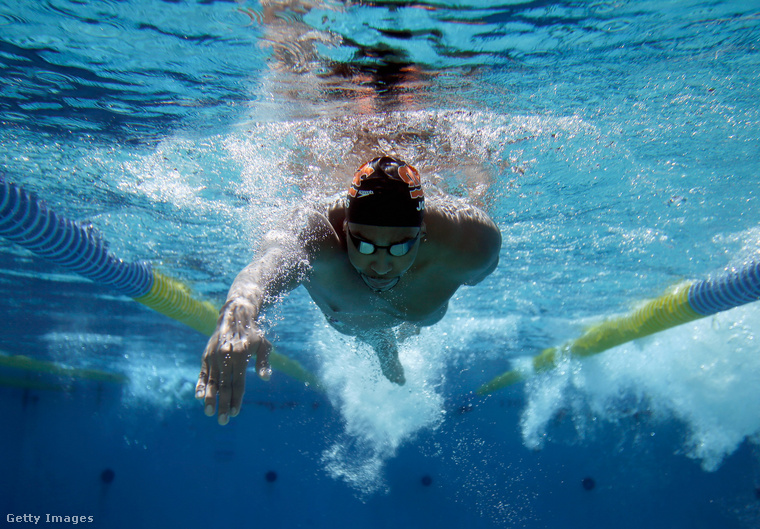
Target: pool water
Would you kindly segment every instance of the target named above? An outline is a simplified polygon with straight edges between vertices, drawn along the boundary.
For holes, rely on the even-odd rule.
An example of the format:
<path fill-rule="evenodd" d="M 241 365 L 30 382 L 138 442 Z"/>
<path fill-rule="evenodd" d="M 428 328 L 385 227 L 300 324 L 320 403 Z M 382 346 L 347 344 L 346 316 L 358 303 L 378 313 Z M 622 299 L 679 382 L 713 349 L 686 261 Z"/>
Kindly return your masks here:
<path fill-rule="evenodd" d="M 7 523 L 54 522 L 113 528 L 210 526 L 476 528 L 756 528 L 760 523 L 760 307 L 752 303 L 622 345 L 588 359 L 563 360 L 556 369 L 481 397 L 476 388 L 543 351 L 578 337 L 590 325 L 627 311 L 685 281 L 715 277 L 760 259 L 760 149 L 760 11 L 752 2 L 691 0 L 651 2 L 439 2 L 295 3 L 48 0 L 0 3 L 0 158 L 3 179 L 33 194 L 59 215 L 97 230 L 113 255 L 128 262 L 143 261 L 188 286 L 194 297 L 220 307 L 237 272 L 248 263 L 260 238 L 292 207 L 344 189 L 351 171 L 376 152 L 394 152 L 418 167 L 428 188 L 477 203 L 493 217 L 503 236 L 499 268 L 481 284 L 458 290 L 444 319 L 401 345 L 407 383 L 402 389 L 383 380 L 371 350 L 331 329 L 301 287 L 265 316 L 268 335 L 279 351 L 321 378 L 322 391 L 276 371 L 268 383 L 250 374 L 241 415 L 221 428 L 192 397 L 206 336 L 0 238 L 1 352 L 46 362 L 28 370 L 0 365 L 0 443 L 5 479 L 0 481 L 0 512 Z M 117 382 L 75 376 L 85 369 L 119 375 Z"/>

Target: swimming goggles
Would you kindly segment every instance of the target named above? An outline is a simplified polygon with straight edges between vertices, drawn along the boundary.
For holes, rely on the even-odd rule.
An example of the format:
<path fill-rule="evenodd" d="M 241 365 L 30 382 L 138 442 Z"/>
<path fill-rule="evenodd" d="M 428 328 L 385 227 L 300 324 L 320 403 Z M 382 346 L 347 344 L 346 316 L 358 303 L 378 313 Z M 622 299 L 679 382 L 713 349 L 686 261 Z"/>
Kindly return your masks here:
<path fill-rule="evenodd" d="M 400 257 L 409 253 L 414 245 L 420 237 L 420 232 L 413 238 L 402 242 L 387 246 L 378 245 L 359 238 L 352 234 L 349 228 L 347 231 L 349 237 L 359 253 L 363 255 L 372 255 L 379 249 L 383 249 L 387 250 L 391 256 Z"/>

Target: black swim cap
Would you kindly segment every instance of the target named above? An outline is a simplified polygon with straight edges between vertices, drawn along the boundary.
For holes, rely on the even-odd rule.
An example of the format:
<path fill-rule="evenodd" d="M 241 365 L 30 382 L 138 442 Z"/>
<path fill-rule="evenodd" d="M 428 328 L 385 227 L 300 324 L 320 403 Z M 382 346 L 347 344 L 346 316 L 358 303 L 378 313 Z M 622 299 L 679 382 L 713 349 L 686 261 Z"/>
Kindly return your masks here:
<path fill-rule="evenodd" d="M 347 207 L 347 222 L 379 226 L 398 227 L 416 227 L 422 224 L 425 205 L 419 174 L 416 169 L 402 161 L 387 156 L 375 158 L 357 170 L 348 192 Z"/>

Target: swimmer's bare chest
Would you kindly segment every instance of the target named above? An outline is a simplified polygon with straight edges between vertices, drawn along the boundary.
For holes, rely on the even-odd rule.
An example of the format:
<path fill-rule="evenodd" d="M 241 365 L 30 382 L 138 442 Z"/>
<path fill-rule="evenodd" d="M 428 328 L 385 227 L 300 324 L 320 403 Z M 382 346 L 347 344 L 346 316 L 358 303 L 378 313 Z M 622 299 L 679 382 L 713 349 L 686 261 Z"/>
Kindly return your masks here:
<path fill-rule="evenodd" d="M 403 275 L 397 285 L 385 292 L 374 292 L 362 281 L 358 273 L 346 260 L 345 264 L 332 262 L 330 266 L 324 267 L 316 266 L 304 284 L 314 301 L 333 324 L 339 323 L 342 329 L 349 332 L 393 327 L 405 322 L 411 322 L 422 326 L 431 325 L 441 319 L 446 312 L 448 301 L 460 285 L 436 281 L 422 270 L 413 268 Z"/>

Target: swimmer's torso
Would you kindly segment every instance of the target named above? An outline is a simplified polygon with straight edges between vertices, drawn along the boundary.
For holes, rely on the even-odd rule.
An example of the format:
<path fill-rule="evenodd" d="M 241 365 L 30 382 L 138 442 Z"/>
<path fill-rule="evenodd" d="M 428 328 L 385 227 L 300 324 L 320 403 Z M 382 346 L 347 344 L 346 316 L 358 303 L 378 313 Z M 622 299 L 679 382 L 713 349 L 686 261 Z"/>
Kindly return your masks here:
<path fill-rule="evenodd" d="M 335 225 L 342 225 L 342 220 L 331 218 L 332 237 L 321 244 L 316 258 L 312 262 L 308 277 L 304 284 L 314 301 L 333 325 L 343 332 L 350 334 L 364 330 L 393 327 L 408 322 L 423 326 L 434 324 L 444 316 L 450 298 L 461 284 L 446 273 L 445 264 L 435 258 L 435 244 L 422 242 L 415 262 L 394 287 L 384 292 L 373 291 L 364 282 L 347 257 L 344 238 Z"/>
<path fill-rule="evenodd" d="M 388 290 L 379 292 L 368 287 L 348 258 L 343 223 L 346 214 L 341 201 L 337 201 L 317 215 L 319 227 L 312 232 L 320 234 L 311 238 L 313 244 L 309 270 L 303 283 L 312 298 L 333 326 L 347 334 L 355 334 L 378 329 L 394 327 L 406 322 L 422 326 L 433 325 L 445 315 L 449 300 L 462 284 L 476 284 L 496 266 L 497 257 L 483 262 L 491 269 L 482 268 L 483 264 L 472 265 L 473 259 L 478 264 L 485 233 L 490 233 L 493 254 L 501 243 L 498 229 L 479 210 L 470 209 L 461 214 L 456 210 L 428 206 L 425 217 L 427 235 L 421 240 L 415 261 L 400 278 L 397 284 Z"/>

